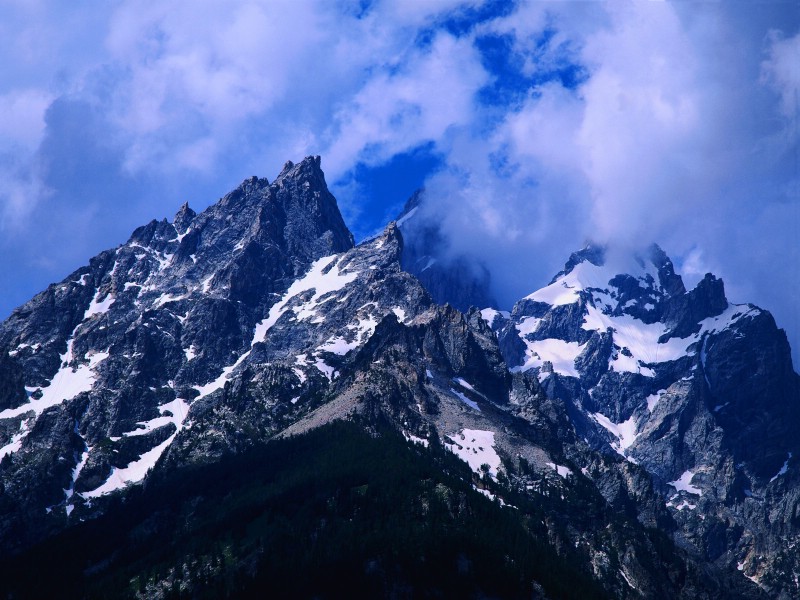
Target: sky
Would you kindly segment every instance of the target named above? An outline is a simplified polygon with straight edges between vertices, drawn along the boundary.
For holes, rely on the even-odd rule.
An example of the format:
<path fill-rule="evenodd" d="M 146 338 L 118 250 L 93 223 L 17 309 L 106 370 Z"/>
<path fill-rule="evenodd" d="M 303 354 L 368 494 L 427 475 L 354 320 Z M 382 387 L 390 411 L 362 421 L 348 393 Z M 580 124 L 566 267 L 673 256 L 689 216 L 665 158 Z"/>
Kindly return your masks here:
<path fill-rule="evenodd" d="M 111 1 L 6 0 L 0 4 L 0 319 L 53 281 L 59 281 L 98 252 L 124 242 L 134 228 L 154 218 L 171 218 L 184 201 L 201 211 L 252 174 L 273 179 L 286 161 L 317 154 L 349 227 L 359 240 L 380 230 L 418 187 L 426 188 L 425 216 L 441 224 L 452 255 L 477 255 L 490 269 L 495 295 L 503 306 L 548 283 L 572 252 L 590 241 L 635 249 L 656 241 L 667 251 L 690 286 L 709 271 L 723 278 L 730 301 L 754 303 L 771 310 L 800 355 L 800 158 L 798 126 L 800 75 L 800 5 L 795 2 L 499 2 L 475 0 L 298 1 L 120 0 Z"/>

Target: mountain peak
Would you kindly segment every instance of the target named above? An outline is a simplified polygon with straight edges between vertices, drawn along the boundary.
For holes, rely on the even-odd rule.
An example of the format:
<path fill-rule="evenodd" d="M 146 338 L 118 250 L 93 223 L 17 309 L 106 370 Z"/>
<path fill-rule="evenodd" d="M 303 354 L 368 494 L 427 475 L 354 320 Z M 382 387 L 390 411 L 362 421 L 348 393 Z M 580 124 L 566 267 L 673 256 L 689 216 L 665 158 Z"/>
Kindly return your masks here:
<path fill-rule="evenodd" d="M 319 156 L 308 156 L 299 163 L 295 164 L 289 161 L 270 187 L 270 196 L 280 206 L 285 217 L 285 238 L 290 253 L 294 256 L 309 257 L 314 253 L 314 258 L 348 250 L 354 246 L 354 238 L 344 222 L 335 199 L 328 189 L 324 173 L 321 168 L 321 160 Z M 314 239 L 311 249 L 306 241 L 310 236 Z"/>
<path fill-rule="evenodd" d="M 386 249 L 389 253 L 394 261 L 400 262 L 404 246 L 404 239 L 401 230 L 396 221 L 391 221 L 377 238 L 376 243 L 378 247 Z"/>
<path fill-rule="evenodd" d="M 318 154 L 306 157 L 297 164 L 290 160 L 285 163 L 281 171 L 276 179 L 276 183 L 281 180 L 287 178 L 296 178 L 312 181 L 324 181 L 324 174 L 321 167 L 321 158 Z"/>
<path fill-rule="evenodd" d="M 550 283 L 552 284 L 561 277 L 565 276 L 572 272 L 577 265 L 584 262 L 588 262 L 596 266 L 603 266 L 605 262 L 606 247 L 589 242 L 582 249 L 572 253 L 565 265 L 564 269 L 555 275 Z"/>
<path fill-rule="evenodd" d="M 605 289 L 609 284 L 620 289 L 620 293 L 629 295 L 635 292 L 635 288 L 652 289 L 660 297 L 680 296 L 686 292 L 682 279 L 674 270 L 673 264 L 665 252 L 655 242 L 643 250 L 633 250 L 589 242 L 581 249 L 571 254 L 563 269 L 557 273 L 546 287 L 528 296 L 528 299 L 537 300 L 534 296 L 541 297 L 543 302 L 550 303 L 544 296 L 551 297 L 544 290 L 549 290 L 563 296 L 564 290 L 573 290 L 561 299 L 572 303 L 572 297 L 582 290 L 597 289 Z"/>
<path fill-rule="evenodd" d="M 184 202 L 176 214 L 173 220 L 173 224 L 176 230 L 180 234 L 185 233 L 192 221 L 196 216 L 196 212 L 190 208 L 188 202 Z"/>
<path fill-rule="evenodd" d="M 650 261 L 657 268 L 660 284 L 670 296 L 680 295 L 686 292 L 681 276 L 675 273 L 673 263 L 665 252 L 657 244 L 653 243 L 647 250 L 647 255 Z"/>

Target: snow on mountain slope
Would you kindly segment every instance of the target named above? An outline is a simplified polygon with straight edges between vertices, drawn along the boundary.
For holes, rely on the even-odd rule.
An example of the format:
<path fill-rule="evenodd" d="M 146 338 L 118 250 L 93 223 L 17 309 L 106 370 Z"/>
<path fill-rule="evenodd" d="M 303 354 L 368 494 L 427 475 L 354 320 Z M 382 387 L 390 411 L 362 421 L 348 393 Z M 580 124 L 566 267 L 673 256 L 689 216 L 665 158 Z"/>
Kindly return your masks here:
<path fill-rule="evenodd" d="M 703 548 L 703 536 L 724 522 L 735 522 L 745 533 L 727 547 L 725 557 L 748 556 L 753 561 L 760 548 L 773 557 L 756 559 L 770 565 L 750 579 L 767 586 L 778 571 L 785 576 L 775 539 L 766 546 L 753 541 L 764 532 L 761 517 L 750 518 L 734 507 L 743 502 L 754 515 L 773 510 L 766 519 L 773 524 L 787 502 L 774 494 L 772 486 L 791 470 L 791 459 L 799 444 L 792 430 L 800 424 L 800 389 L 797 375 L 792 370 L 788 344 L 769 313 L 751 305 L 728 303 L 722 282 L 709 274 L 692 290 L 687 291 L 666 255 L 656 245 L 629 259 L 591 245 L 572 255 L 564 268 L 549 285 L 524 297 L 506 314 L 488 308 L 481 315 L 496 333 L 511 371 L 534 374 L 549 396 L 561 399 L 573 408 L 573 422 L 579 434 L 600 451 L 610 451 L 645 469 L 661 491 L 664 503 L 690 538 Z M 789 497 L 798 498 L 796 489 Z"/>
<path fill-rule="evenodd" d="M 516 370 L 542 369 L 547 361 L 552 364 L 544 371 L 579 377 L 575 362 L 581 354 L 590 350 L 594 334 L 609 335 L 611 350 L 608 355 L 607 369 L 621 373 L 628 372 L 654 378 L 656 365 L 696 354 L 700 351 L 699 342 L 707 336 L 733 326 L 740 320 L 757 316 L 761 311 L 751 305 L 730 305 L 723 297 L 689 332 L 681 331 L 674 335 L 675 325 L 669 318 L 669 307 L 677 296 L 666 290 L 665 283 L 674 283 L 675 276 L 670 263 L 656 264 L 653 259 L 634 256 L 626 261 L 605 262 L 602 249 L 588 247 L 581 251 L 591 257 L 569 266 L 547 286 L 530 294 L 517 303 L 511 315 L 505 316 L 490 309 L 485 315 L 488 324 L 498 329 L 511 322 L 527 348 L 521 364 L 511 365 Z M 661 257 L 661 251 L 657 247 L 650 250 L 651 256 Z"/>
<path fill-rule="evenodd" d="M 380 278 L 391 280 L 385 269 L 398 273 L 399 240 L 392 230 L 372 243 L 347 253 L 353 242 L 325 185 L 317 156 L 296 165 L 289 162 L 273 184 L 253 178 L 198 216 L 184 204 L 172 223 L 155 221 L 136 230 L 126 244 L 97 256 L 91 263 L 22 306 L 0 328 L 0 343 L 20 373 L 21 401 L 0 411 L 1 455 L 15 454 L 13 463 L 26 470 L 26 457 L 34 458 L 41 436 L 54 426 L 48 418 L 73 420 L 57 479 L 70 479 L 69 513 L 80 498 L 91 499 L 141 481 L 182 430 L 191 428 L 192 406 L 222 391 L 236 373 L 258 364 L 279 363 L 289 365 L 293 378 L 306 380 L 312 370 L 332 379 L 337 371 L 326 362 L 366 343 L 379 320 L 388 312 L 413 316 L 425 300 L 406 297 L 384 299 L 380 293 L 364 291 Z M 66 503 L 50 496 L 45 501 L 50 510 Z M 361 292 L 353 293 L 352 284 L 360 277 Z M 361 296 L 360 306 L 351 306 Z"/>

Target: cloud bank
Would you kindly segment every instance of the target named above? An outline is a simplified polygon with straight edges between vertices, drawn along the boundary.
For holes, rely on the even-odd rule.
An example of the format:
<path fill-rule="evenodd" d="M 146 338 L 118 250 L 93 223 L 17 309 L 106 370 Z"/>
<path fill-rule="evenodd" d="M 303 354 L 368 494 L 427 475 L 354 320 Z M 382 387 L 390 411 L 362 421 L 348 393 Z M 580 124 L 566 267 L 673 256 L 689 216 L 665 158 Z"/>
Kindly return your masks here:
<path fill-rule="evenodd" d="M 118 244 L 136 226 L 153 217 L 170 216 L 185 199 L 202 209 L 250 174 L 274 176 L 285 160 L 318 153 L 350 227 L 360 236 L 375 230 L 397 207 L 398 197 L 369 197 L 358 177 L 406 163 L 400 159 L 424 151 L 433 167 L 425 182 L 429 215 L 443 225 L 453 253 L 479 254 L 491 269 L 497 296 L 505 305 L 545 283 L 572 251 L 589 239 L 634 247 L 657 241 L 674 258 L 691 284 L 709 269 L 724 278 L 732 301 L 753 301 L 771 310 L 800 350 L 800 317 L 794 299 L 800 296 L 800 172 L 798 165 L 799 14 L 793 2 L 708 4 L 659 2 L 567 3 L 457 1 L 291 2 L 276 1 L 63 3 L 41 0 L 3 3 L 0 14 L 0 206 L 0 281 L 4 291 L 2 315 L 103 248 Z M 399 167 L 395 174 L 397 194 L 410 193 L 414 178 Z"/>

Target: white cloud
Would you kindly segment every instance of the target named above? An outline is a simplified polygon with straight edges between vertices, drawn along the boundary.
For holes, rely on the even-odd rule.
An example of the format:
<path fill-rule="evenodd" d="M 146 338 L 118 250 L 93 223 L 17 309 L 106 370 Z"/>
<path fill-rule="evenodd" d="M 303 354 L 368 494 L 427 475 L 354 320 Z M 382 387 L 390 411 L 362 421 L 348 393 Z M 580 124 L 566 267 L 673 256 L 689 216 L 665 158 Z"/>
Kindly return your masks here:
<path fill-rule="evenodd" d="M 468 126 L 474 120 L 475 94 L 488 80 L 488 75 L 481 66 L 477 52 L 468 40 L 459 40 L 447 34 L 439 34 L 431 44 L 430 48 L 414 49 L 402 64 L 386 69 L 372 78 L 352 98 L 348 98 L 334 115 L 335 127 L 328 134 L 332 141 L 327 153 L 327 165 L 340 174 L 359 160 L 369 164 L 380 164 L 395 154 L 405 152 L 425 142 L 442 140 L 451 126 Z"/>
<path fill-rule="evenodd" d="M 289 93 L 299 102 L 303 92 L 325 76 L 314 69 L 314 54 L 333 42 L 319 13 L 308 3 L 244 3 L 228 4 L 206 3 L 199 11 L 195 2 L 165 3 L 156 2 L 143 6 L 139 3 L 126 3 L 114 15 L 107 41 L 112 61 L 119 70 L 121 78 L 114 94 L 113 114 L 117 127 L 132 138 L 128 167 L 133 170 L 151 168 L 154 162 L 163 160 L 165 151 L 158 142 L 167 141 L 171 148 L 186 146 L 185 152 L 195 152 L 199 143 L 209 146 L 205 141 L 210 134 L 225 146 L 236 134 L 236 130 L 254 118 L 263 115 Z M 201 163 L 180 161 L 180 167 Z"/>
<path fill-rule="evenodd" d="M 714 113 L 704 111 L 703 84 L 698 81 L 695 50 L 670 5 L 634 3 L 621 6 L 613 5 L 611 27 L 588 38 L 583 51 L 584 60 L 590 65 L 591 77 L 583 88 L 584 113 L 578 137 L 585 171 L 592 189 L 594 222 L 599 238 L 638 236 L 642 230 L 653 236 L 651 223 L 671 228 L 684 212 L 673 210 L 688 193 L 699 192 L 697 170 L 702 169 L 701 179 L 709 178 L 708 164 L 695 155 L 707 131 L 700 119 L 714 119 Z"/>
<path fill-rule="evenodd" d="M 36 173 L 19 167 L 15 169 L 13 165 L 0 165 L 0 232 L 7 236 L 9 232 L 21 230 L 29 225 L 28 219 L 38 200 L 46 196 L 50 192 Z"/>
<path fill-rule="evenodd" d="M 0 143 L 7 148 L 21 146 L 23 150 L 30 152 L 36 148 L 41 141 L 45 131 L 45 112 L 53 99 L 53 95 L 44 90 L 34 88 L 14 90 L 6 94 L 0 95 Z"/>
<path fill-rule="evenodd" d="M 780 95 L 781 101 L 781 110 L 784 116 L 795 123 L 800 109 L 798 97 L 800 93 L 800 33 L 788 38 L 780 30 L 771 30 L 768 35 L 768 57 L 762 64 L 764 80 L 773 86 Z"/>
<path fill-rule="evenodd" d="M 578 87 L 565 87 L 559 79 L 536 83 L 522 102 L 505 106 L 503 116 L 489 134 L 455 133 L 447 157 L 451 169 L 428 182 L 429 195 L 439 200 L 436 217 L 449 232 L 453 252 L 476 252 L 489 263 L 500 300 L 507 303 L 541 285 L 585 238 L 634 247 L 659 241 L 685 269 L 689 284 L 710 270 L 724 277 L 732 300 L 757 302 L 776 312 L 779 324 L 789 327 L 793 345 L 800 344 L 797 307 L 790 301 L 800 287 L 800 273 L 788 273 L 783 265 L 796 264 L 800 224 L 796 155 L 797 133 L 798 37 L 767 31 L 777 22 L 795 32 L 798 20 L 750 18 L 747 6 L 708 5 L 696 10 L 675 3 L 524 4 L 511 16 L 490 23 L 482 30 L 510 37 L 524 72 L 534 77 L 546 75 L 567 58 L 585 65 L 588 79 Z M 499 154 L 504 168 L 489 166 Z"/>

